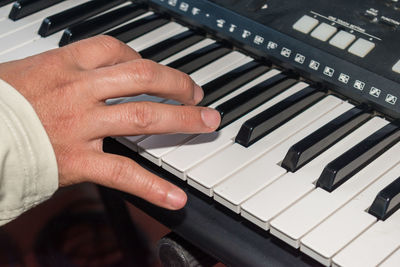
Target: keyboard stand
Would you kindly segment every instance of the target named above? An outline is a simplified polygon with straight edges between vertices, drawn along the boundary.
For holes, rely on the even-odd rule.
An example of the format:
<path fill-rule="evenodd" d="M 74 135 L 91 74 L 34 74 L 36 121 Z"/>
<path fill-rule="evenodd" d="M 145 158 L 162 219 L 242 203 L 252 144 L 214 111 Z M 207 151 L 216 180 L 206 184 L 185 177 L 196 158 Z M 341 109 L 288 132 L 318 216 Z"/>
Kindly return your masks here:
<path fill-rule="evenodd" d="M 147 169 L 182 188 L 188 194 L 188 201 L 185 207 L 178 211 L 172 211 L 157 207 L 141 199 L 119 191 L 105 188 L 101 188 L 103 199 L 114 228 L 119 233 L 118 237 L 126 240 L 121 240 L 122 244 L 132 242 L 126 234 L 129 229 L 122 229 L 131 225 L 123 219 L 128 220 L 129 216 L 126 209 L 114 205 L 124 205 L 122 199 L 136 206 L 186 240 L 218 260 L 229 266 L 312 266 L 321 266 L 319 263 L 270 235 L 270 234 L 245 221 L 242 217 L 233 213 L 209 198 L 190 187 L 159 167 L 141 157 L 137 154 L 113 139 L 107 137 L 104 141 L 104 152 L 123 155 L 133 159 Z M 132 243 L 131 250 L 136 246 Z"/>

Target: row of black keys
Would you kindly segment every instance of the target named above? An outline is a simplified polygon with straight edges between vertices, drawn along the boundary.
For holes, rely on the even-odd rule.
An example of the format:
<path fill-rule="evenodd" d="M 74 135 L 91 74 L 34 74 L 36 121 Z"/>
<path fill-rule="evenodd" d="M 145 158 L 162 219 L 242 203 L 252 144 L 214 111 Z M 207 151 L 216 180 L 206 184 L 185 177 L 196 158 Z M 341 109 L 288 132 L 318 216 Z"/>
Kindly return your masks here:
<path fill-rule="evenodd" d="M 130 4 L 87 20 L 86 19 L 127 1 L 113 1 L 93 0 L 53 15 L 44 20 L 38 33 L 44 37 L 50 35 L 67 27 L 60 42 L 60 46 L 101 33 L 147 12 L 147 7 L 142 4 Z M 393 122 L 370 136 L 327 165 L 318 180 L 317 185 L 329 191 L 333 190 L 400 140 L 399 122 Z M 281 165 L 290 171 L 294 172 L 333 145 L 372 116 L 367 106 L 361 105 L 343 114 L 291 147 Z M 242 126 L 235 140 L 239 144 L 248 147 L 319 100 L 327 94 L 310 86 L 293 95 L 245 122 Z M 220 129 L 282 92 L 297 82 L 296 77 L 290 73 L 280 73 L 216 107 L 222 117 Z M 206 106 L 226 95 L 268 70 L 269 66 L 256 62 L 250 62 L 214 80 L 203 86 L 205 97 L 199 105 Z M 158 62 L 204 39 L 204 35 L 191 31 L 187 31 L 141 51 L 142 56 Z M 220 43 L 214 43 L 179 59 L 168 65 L 189 74 L 230 52 L 230 48 Z M 128 42 L 169 22 L 168 18 L 155 14 L 127 24 L 106 33 L 119 39 L 124 42 Z M 395 181 L 381 192 L 372 206 L 370 212 L 382 219 L 388 216 L 397 209 L 400 204 L 392 203 L 400 192 L 400 179 Z M 61 2 L 61 0 L 46 1 L 20 0 L 15 3 L 9 16 L 14 21 L 54 4 Z M 2 0 L 0 6 L 13 2 Z"/>

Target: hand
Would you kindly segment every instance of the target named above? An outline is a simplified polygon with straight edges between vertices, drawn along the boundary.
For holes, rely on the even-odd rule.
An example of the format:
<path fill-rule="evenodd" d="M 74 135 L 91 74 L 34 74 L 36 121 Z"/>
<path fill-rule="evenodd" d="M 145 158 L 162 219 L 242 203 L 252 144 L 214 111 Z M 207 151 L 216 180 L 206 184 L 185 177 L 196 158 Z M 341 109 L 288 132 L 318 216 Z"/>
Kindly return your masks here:
<path fill-rule="evenodd" d="M 218 112 L 212 109 L 193 106 L 203 98 L 203 90 L 193 82 L 189 76 L 178 71 L 141 58 L 139 54 L 126 45 L 109 36 L 98 36 L 21 60 L 0 64 L 0 77 L 13 86 L 31 103 L 48 133 L 55 152 L 59 171 L 59 185 L 64 186 L 89 181 L 137 195 L 157 205 L 171 209 L 180 209 L 186 202 L 186 195 L 181 189 L 145 170 L 133 161 L 125 157 L 102 152 L 103 137 L 114 136 L 171 133 L 175 132 L 194 133 L 215 131 L 221 121 Z M 144 93 L 177 100 L 186 105 L 178 106 L 147 102 L 134 102 L 107 106 L 104 101 L 111 98 L 138 95 Z"/>

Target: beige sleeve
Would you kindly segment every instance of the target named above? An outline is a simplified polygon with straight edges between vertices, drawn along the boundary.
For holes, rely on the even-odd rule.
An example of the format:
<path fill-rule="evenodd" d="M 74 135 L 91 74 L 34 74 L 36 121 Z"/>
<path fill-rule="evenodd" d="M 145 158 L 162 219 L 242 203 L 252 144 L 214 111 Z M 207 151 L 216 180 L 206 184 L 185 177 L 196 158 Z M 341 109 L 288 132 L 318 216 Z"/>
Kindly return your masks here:
<path fill-rule="evenodd" d="M 25 211 L 49 198 L 58 189 L 58 170 L 55 155 L 48 136 L 45 130 L 33 108 L 27 100 L 16 90 L 4 81 L 0 80 L 0 226 L 15 218 Z"/>

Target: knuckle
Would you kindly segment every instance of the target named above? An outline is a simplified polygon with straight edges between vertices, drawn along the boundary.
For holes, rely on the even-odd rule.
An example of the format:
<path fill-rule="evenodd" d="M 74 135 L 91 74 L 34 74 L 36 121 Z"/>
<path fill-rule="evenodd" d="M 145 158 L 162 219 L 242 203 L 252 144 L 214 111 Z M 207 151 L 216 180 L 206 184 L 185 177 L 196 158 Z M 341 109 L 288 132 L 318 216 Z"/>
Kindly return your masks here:
<path fill-rule="evenodd" d="M 136 60 L 134 65 L 133 63 L 133 66 L 132 75 L 134 75 L 136 81 L 140 81 L 141 84 L 149 84 L 154 82 L 157 81 L 158 77 L 158 69 L 156 63 L 150 60 L 142 59 L 139 60 Z"/>
<path fill-rule="evenodd" d="M 106 50 L 107 51 L 119 51 L 125 44 L 113 37 L 106 35 L 99 35 L 95 41 L 96 44 L 99 44 L 103 46 Z"/>
<path fill-rule="evenodd" d="M 117 185 L 121 183 L 119 182 L 125 179 L 129 174 L 131 167 L 132 167 L 130 163 L 126 161 L 122 161 L 117 164 L 113 165 L 113 169 L 111 171 L 111 182 L 115 185 Z"/>
<path fill-rule="evenodd" d="M 141 129 L 145 129 L 147 128 L 153 123 L 154 119 L 152 108 L 149 102 L 139 102 L 134 104 L 133 113 L 133 121 L 136 127 L 140 128 Z"/>
<path fill-rule="evenodd" d="M 190 97 L 194 96 L 193 95 L 193 90 L 194 86 L 193 85 L 193 81 L 190 77 L 190 76 L 184 73 L 181 73 L 181 78 L 179 79 L 179 83 L 178 85 L 184 93 Z"/>

